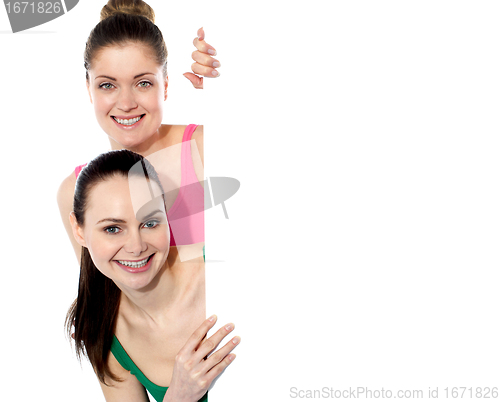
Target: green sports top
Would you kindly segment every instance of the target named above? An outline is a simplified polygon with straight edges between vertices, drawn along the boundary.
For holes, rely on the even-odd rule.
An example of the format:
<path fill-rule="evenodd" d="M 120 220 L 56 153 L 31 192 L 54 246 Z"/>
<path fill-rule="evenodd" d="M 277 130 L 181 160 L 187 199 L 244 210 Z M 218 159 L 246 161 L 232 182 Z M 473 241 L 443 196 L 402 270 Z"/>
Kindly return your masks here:
<path fill-rule="evenodd" d="M 111 347 L 111 351 L 117 360 L 123 368 L 133 374 L 155 399 L 158 402 L 162 402 L 168 387 L 164 387 L 157 385 L 149 380 L 135 364 L 129 356 L 123 347 L 114 335 Z M 198 401 L 201 402 L 208 402 L 208 392 Z"/>

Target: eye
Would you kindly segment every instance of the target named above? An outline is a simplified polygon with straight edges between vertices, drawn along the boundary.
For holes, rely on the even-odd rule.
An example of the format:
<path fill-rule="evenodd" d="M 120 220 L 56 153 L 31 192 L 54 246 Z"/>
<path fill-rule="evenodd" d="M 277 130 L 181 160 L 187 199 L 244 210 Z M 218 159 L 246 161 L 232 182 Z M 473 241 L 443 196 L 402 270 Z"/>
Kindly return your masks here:
<path fill-rule="evenodd" d="M 147 222 L 142 226 L 145 228 L 149 229 L 154 228 L 159 225 L 160 222 L 157 220 L 152 220 Z"/>
<path fill-rule="evenodd" d="M 110 83 L 105 82 L 105 83 L 100 84 L 99 87 L 100 88 L 105 90 L 109 90 L 115 87 L 114 86 L 114 85 Z"/>
<path fill-rule="evenodd" d="M 142 88 L 148 88 L 152 86 L 152 83 L 148 81 L 142 81 L 138 83 L 138 86 Z"/>
<path fill-rule="evenodd" d="M 104 228 L 104 231 L 109 234 L 116 234 L 120 232 L 120 228 L 119 228 L 115 226 L 110 226 L 112 227 L 108 227 Z"/>

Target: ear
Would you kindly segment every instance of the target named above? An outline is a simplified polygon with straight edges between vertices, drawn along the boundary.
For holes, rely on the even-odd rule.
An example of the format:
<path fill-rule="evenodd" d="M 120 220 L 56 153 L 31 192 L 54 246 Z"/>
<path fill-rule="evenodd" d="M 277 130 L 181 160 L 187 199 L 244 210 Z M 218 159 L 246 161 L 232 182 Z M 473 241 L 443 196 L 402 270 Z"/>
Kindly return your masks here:
<path fill-rule="evenodd" d="M 90 90 L 90 85 L 88 79 L 86 81 L 86 85 L 89 96 L 90 101 L 93 105 L 93 102 Z"/>
<path fill-rule="evenodd" d="M 82 245 L 80 246 L 86 247 L 86 243 L 84 238 L 83 235 L 83 229 L 78 223 L 76 219 L 76 217 L 73 211 L 72 211 L 69 216 L 72 229 L 73 235 L 78 244 Z"/>
<path fill-rule="evenodd" d="M 168 74 L 165 78 L 164 85 L 164 101 L 166 101 L 167 97 L 168 80 Z"/>

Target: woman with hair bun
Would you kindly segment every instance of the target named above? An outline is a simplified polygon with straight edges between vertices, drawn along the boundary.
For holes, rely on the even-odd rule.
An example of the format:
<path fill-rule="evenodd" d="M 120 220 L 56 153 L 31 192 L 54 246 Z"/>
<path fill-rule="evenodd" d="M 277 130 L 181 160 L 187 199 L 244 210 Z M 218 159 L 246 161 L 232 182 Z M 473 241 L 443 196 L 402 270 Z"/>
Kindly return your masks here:
<path fill-rule="evenodd" d="M 203 149 L 203 127 L 195 125 L 177 125 L 163 124 L 163 103 L 167 98 L 168 81 L 167 70 L 167 50 L 161 31 L 154 23 L 154 10 L 142 0 L 110 0 L 101 10 L 101 20 L 91 32 L 87 41 L 84 56 L 87 88 L 98 123 L 108 136 L 112 150 L 127 149 L 149 158 L 158 171 L 166 192 L 166 200 L 172 232 L 171 240 L 172 256 L 179 255 L 179 261 L 196 260 L 203 265 L 204 230 Z M 203 40 L 204 32 L 200 29 L 200 37 L 193 40 L 197 50 L 192 54 L 195 62 L 192 66 L 193 72 L 203 76 L 215 77 L 219 74 L 216 69 L 221 64 L 211 56 L 216 51 Z M 64 224 L 79 260 L 80 248 L 71 235 L 68 217 L 71 211 L 76 178 L 84 165 L 77 167 L 61 184 L 58 194 L 58 202 Z M 200 87 L 203 78 L 191 73 L 185 73 L 194 85 Z"/>
<path fill-rule="evenodd" d="M 74 238 L 82 248 L 81 270 L 77 298 L 69 310 L 66 321 L 67 331 L 71 334 L 73 326 L 77 356 L 87 355 L 100 382 L 106 401 L 134 402 L 147 401 L 146 388 L 156 401 L 194 402 L 207 400 L 207 391 L 215 379 L 234 359 L 233 350 L 241 339 L 235 336 L 216 351 L 217 347 L 234 328 L 234 324 L 227 324 L 206 340 L 206 334 L 215 324 L 216 316 L 200 321 L 195 320 L 200 301 L 199 287 L 204 283 L 199 271 L 185 266 L 170 266 L 168 259 L 170 245 L 169 228 L 162 185 L 155 170 L 145 158 L 128 150 L 119 150 L 102 154 L 90 162 L 78 177 L 74 198 L 74 210 L 70 216 Z M 141 188 L 159 195 L 145 198 Z"/>

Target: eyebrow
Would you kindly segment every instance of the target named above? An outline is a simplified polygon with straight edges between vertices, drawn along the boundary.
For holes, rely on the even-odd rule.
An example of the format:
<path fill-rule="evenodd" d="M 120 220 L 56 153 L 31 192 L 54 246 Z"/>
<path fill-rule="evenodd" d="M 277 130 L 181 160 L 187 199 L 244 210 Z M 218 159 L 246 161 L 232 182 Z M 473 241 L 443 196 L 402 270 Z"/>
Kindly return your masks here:
<path fill-rule="evenodd" d="M 104 218 L 96 223 L 96 225 L 105 222 L 109 222 L 122 224 L 126 223 L 126 221 L 121 219 L 113 218 Z M 146 220 L 158 213 L 164 214 L 164 211 L 157 209 L 158 210 L 153 211 L 147 215 L 142 218 L 142 220 Z"/>
<path fill-rule="evenodd" d="M 104 222 L 108 221 L 114 223 L 118 223 L 122 224 L 127 222 L 121 219 L 113 218 L 104 218 L 96 223 L 96 225 L 101 223 Z"/>
<path fill-rule="evenodd" d="M 96 81 L 99 78 L 105 78 L 113 81 L 117 81 L 117 79 L 116 78 L 104 75 L 100 75 L 95 78 Z M 153 73 L 149 72 L 144 72 L 146 73 L 142 73 L 135 76 L 132 78 L 135 79 L 141 77 L 145 75 L 154 75 Z"/>

